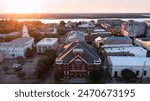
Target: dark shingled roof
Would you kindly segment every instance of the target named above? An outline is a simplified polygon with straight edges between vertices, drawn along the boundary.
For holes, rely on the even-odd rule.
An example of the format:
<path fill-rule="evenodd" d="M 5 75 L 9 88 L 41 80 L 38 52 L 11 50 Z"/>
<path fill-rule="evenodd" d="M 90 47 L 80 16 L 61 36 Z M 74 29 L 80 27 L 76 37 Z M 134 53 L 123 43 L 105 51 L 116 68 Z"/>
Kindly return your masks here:
<path fill-rule="evenodd" d="M 131 39 L 128 37 L 107 37 L 106 39 L 105 37 L 104 44 L 132 44 L 132 39 Z"/>
<path fill-rule="evenodd" d="M 80 49 L 82 48 L 84 52 L 82 58 L 86 61 L 88 62 L 86 63 L 94 63 L 94 60 L 97 60 L 95 61 L 99 60 L 100 56 L 98 55 L 97 51 L 94 47 L 90 45 L 85 42 L 76 42 L 78 41 L 74 42 L 68 44 L 64 46 L 64 51 L 59 55 L 57 59 L 59 60 L 63 60 L 63 63 L 68 63 L 74 58 L 75 58 L 73 51 L 73 49 L 81 48 Z"/>
<path fill-rule="evenodd" d="M 83 32 L 75 31 L 68 33 L 66 40 L 66 43 L 71 43 L 69 42 L 78 41 L 76 40 L 81 41 L 85 41 L 84 34 Z"/>

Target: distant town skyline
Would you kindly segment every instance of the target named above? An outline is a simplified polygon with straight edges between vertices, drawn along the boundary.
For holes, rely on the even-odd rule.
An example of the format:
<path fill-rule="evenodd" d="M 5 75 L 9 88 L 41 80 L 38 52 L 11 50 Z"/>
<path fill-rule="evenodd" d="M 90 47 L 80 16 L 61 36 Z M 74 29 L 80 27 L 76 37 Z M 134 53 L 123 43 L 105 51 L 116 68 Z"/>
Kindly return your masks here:
<path fill-rule="evenodd" d="M 149 3 L 150 5 L 150 0 L 122 0 L 124 1 L 118 0 L 0 0 L 0 4 L 1 10 L 0 8 L 0 13 L 150 13 L 150 8 Z"/>

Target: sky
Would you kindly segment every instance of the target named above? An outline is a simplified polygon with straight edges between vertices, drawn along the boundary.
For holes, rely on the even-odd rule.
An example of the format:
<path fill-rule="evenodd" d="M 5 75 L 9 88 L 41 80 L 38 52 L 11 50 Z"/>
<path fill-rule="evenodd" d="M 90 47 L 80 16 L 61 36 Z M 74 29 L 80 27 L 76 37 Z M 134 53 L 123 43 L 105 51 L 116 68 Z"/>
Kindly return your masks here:
<path fill-rule="evenodd" d="M 0 13 L 150 13 L 150 0 L 0 0 Z"/>

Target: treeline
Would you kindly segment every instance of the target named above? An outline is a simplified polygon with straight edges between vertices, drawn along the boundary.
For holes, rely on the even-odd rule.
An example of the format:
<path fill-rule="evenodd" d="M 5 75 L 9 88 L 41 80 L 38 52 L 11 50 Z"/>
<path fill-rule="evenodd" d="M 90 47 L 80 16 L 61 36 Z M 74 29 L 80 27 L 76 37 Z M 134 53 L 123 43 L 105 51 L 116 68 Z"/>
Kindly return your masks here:
<path fill-rule="evenodd" d="M 20 32 L 23 26 L 23 24 L 22 23 L 17 21 L 18 20 L 0 20 L 0 34 L 8 34 L 15 31 L 19 31 Z"/>

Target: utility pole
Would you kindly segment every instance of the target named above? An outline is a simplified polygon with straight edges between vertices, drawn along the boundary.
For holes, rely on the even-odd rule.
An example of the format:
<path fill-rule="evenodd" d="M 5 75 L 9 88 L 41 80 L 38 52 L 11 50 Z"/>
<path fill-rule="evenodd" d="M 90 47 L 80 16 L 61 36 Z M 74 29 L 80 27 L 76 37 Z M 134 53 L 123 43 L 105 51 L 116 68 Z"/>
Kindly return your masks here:
<path fill-rule="evenodd" d="M 143 78 L 145 67 L 146 61 L 144 61 L 144 63 L 142 73 L 140 81 L 142 83 L 143 82 Z"/>

